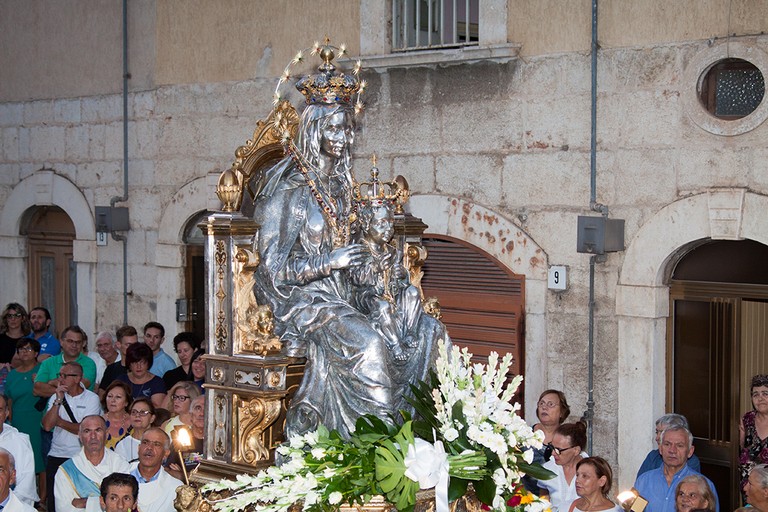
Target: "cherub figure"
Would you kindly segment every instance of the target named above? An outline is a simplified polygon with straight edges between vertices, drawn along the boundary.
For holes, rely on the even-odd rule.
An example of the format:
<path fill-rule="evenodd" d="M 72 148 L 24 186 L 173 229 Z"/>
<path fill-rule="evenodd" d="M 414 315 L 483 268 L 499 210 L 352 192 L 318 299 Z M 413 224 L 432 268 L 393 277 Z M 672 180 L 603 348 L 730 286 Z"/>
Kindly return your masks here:
<path fill-rule="evenodd" d="M 416 345 L 415 330 L 420 304 L 420 293 L 408 280 L 408 274 L 401 262 L 398 251 L 390 244 L 394 231 L 393 203 L 387 199 L 381 200 L 375 199 L 362 201 L 358 209 L 359 223 L 359 236 L 368 253 L 366 260 L 360 266 L 350 269 L 350 275 L 353 286 L 353 305 L 368 317 L 375 327 L 384 337 L 393 357 L 397 361 L 404 361 L 408 359 L 407 349 L 412 348 Z"/>

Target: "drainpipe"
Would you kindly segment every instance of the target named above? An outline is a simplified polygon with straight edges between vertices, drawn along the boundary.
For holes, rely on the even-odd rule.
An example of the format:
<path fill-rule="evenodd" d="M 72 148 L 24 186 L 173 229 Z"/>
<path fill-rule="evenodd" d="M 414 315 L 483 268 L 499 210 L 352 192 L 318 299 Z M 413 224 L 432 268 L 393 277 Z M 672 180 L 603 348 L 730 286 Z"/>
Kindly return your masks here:
<path fill-rule="evenodd" d="M 121 202 L 126 202 L 128 198 L 128 98 L 128 81 L 130 77 L 128 70 L 128 23 L 127 0 L 123 0 L 122 5 L 122 27 L 123 39 L 122 43 L 123 57 L 123 170 L 123 195 L 112 197 L 110 201 L 110 207 L 114 208 L 116 203 Z M 121 235 L 113 231 L 111 235 L 114 240 L 122 242 L 123 250 L 123 325 L 128 325 L 128 272 L 127 259 L 128 255 L 127 246 L 127 236 Z"/>
<path fill-rule="evenodd" d="M 598 19 L 598 0 L 592 0 L 591 41 L 591 131 L 590 154 L 590 208 L 594 211 L 600 212 L 604 216 L 608 216 L 608 207 L 596 202 L 596 136 L 597 114 L 596 110 L 597 96 L 597 71 L 598 29 L 597 25 Z M 594 331 L 595 295 L 595 265 L 597 261 L 604 261 L 604 255 L 591 255 L 589 269 L 588 335 L 588 389 L 587 410 L 583 413 L 587 424 L 587 452 L 591 454 L 593 445 L 594 389 Z"/>

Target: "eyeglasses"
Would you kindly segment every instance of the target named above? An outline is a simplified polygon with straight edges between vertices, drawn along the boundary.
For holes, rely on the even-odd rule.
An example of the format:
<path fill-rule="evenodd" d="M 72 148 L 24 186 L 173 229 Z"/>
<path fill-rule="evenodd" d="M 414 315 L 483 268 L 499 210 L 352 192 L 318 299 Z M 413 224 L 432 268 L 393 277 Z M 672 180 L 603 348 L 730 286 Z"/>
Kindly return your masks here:
<path fill-rule="evenodd" d="M 553 408 L 560 405 L 560 403 L 556 402 L 540 400 L 537 404 L 538 407 L 542 407 Z"/>
<path fill-rule="evenodd" d="M 32 352 L 35 350 L 32 348 L 27 346 L 27 347 L 16 348 L 18 349 L 16 350 L 18 353 L 25 352 Z"/>
<path fill-rule="evenodd" d="M 58 374 L 59 378 L 75 377 L 79 377 L 82 375 L 78 374 L 64 373 L 60 373 Z"/>
<path fill-rule="evenodd" d="M 693 500 L 695 500 L 699 498 L 699 494 L 695 492 L 693 492 L 687 493 L 683 491 L 679 491 L 677 495 L 678 498 L 687 498 Z"/>
<path fill-rule="evenodd" d="M 550 443 L 549 445 L 552 449 L 552 450 L 556 455 L 560 455 L 564 452 L 574 447 L 576 445 L 565 448 L 560 448 L 556 447 Z"/>
<path fill-rule="evenodd" d="M 6 318 L 21 318 L 23 315 L 20 313 L 8 313 L 7 315 L 6 313 Z"/>
<path fill-rule="evenodd" d="M 142 410 L 144 411 L 138 410 L 133 410 L 129 413 L 133 416 L 146 416 L 152 413 L 148 410 Z"/>
<path fill-rule="evenodd" d="M 174 401 L 181 401 L 183 402 L 189 399 L 191 397 L 183 395 L 179 395 L 173 394 L 170 398 Z"/>

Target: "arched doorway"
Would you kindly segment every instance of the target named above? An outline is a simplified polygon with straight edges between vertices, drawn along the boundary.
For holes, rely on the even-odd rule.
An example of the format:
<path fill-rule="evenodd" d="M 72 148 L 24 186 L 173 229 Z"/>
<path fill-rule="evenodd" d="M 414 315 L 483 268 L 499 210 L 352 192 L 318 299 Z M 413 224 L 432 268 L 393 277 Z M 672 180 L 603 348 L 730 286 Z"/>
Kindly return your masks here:
<path fill-rule="evenodd" d="M 69 216 L 58 206 L 41 206 L 29 209 L 22 223 L 21 235 L 27 235 L 28 245 L 28 309 L 39 306 L 45 307 L 50 311 L 52 319 L 50 330 L 56 336 L 65 326 L 78 324 L 77 297 L 77 271 L 73 256 L 73 241 L 76 237 L 75 227 Z"/>
<path fill-rule="evenodd" d="M 444 322 L 454 344 L 467 348 L 481 361 L 485 361 L 492 350 L 500 354 L 512 353 L 514 358 L 510 376 L 521 374 L 524 370 L 524 345 L 525 277 L 513 273 L 484 251 L 465 242 L 445 235 L 424 234 L 423 244 L 429 253 L 423 268 L 422 286 L 426 297 L 435 296 L 439 299 Z M 523 390 L 522 385 L 516 397 L 517 401 L 523 402 Z"/>
<path fill-rule="evenodd" d="M 668 409 L 687 416 L 695 439 L 696 453 L 702 461 L 702 472 L 714 482 L 720 495 L 721 509 L 739 508 L 738 475 L 738 423 L 742 414 L 751 408 L 749 384 L 752 375 L 768 371 L 768 348 L 764 345 L 768 334 L 768 271 L 764 264 L 768 259 L 768 246 L 750 240 L 697 242 L 673 267 L 670 284 L 670 313 L 668 331 Z"/>
<path fill-rule="evenodd" d="M 202 230 L 198 227 L 204 218 L 211 214 L 207 211 L 202 211 L 190 218 L 184 227 L 183 234 L 183 242 L 185 246 L 184 283 L 184 298 L 177 301 L 177 320 L 183 323 L 183 330 L 195 332 L 201 339 L 205 339 L 205 273 L 204 246 L 205 238 Z M 180 314 L 183 309 L 183 315 Z"/>

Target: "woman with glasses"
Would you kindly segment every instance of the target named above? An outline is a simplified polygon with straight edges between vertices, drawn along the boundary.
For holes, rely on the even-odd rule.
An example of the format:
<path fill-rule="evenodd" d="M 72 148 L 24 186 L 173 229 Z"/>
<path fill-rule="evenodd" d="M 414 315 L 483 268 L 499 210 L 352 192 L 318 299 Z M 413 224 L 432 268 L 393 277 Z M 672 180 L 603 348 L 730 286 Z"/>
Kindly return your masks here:
<path fill-rule="evenodd" d="M 147 429 L 153 426 L 156 416 L 156 410 L 150 399 L 144 398 L 140 398 L 133 401 L 130 408 L 131 426 L 131 431 L 130 435 L 123 438 L 113 450 L 131 463 L 138 459 L 138 451 L 142 436 Z"/>
<path fill-rule="evenodd" d="M 586 444 L 586 427 L 583 422 L 565 423 L 559 426 L 553 435 L 551 445 L 553 457 L 542 466 L 555 473 L 555 477 L 549 480 L 541 480 L 537 483 L 542 490 L 542 496 L 548 495 L 551 506 L 553 512 L 567 512 L 572 502 L 578 498 L 576 491 L 576 466 L 581 459 L 589 456 L 582 451 Z"/>
<path fill-rule="evenodd" d="M 0 322 L 0 364 L 11 364 L 16 354 L 17 342 L 31 332 L 31 324 L 27 312 L 24 307 L 17 303 L 9 303 L 4 310 Z"/>
<path fill-rule="evenodd" d="M 539 422 L 533 425 L 533 431 L 542 431 L 544 434 L 543 444 L 542 448 L 533 450 L 533 462 L 542 464 L 550 460 L 552 454 L 550 444 L 556 430 L 565 420 L 570 414 L 570 408 L 563 392 L 558 390 L 549 389 L 542 392 L 537 403 L 536 414 Z M 539 488 L 536 480 L 526 475 L 522 481 L 526 489 L 535 494 L 539 494 Z"/>
<path fill-rule="evenodd" d="M 675 495 L 676 497 L 676 512 L 682 512 L 703 511 L 714 512 L 715 508 L 716 500 L 707 481 L 702 475 L 696 474 L 692 474 L 682 479 L 677 486 Z"/>
<path fill-rule="evenodd" d="M 196 384 L 190 381 L 182 381 L 175 384 L 168 393 L 168 399 L 165 406 L 166 409 L 172 412 L 172 417 L 163 424 L 162 428 L 171 436 L 176 426 L 191 426 L 192 420 L 190 411 L 191 401 L 200 395 L 200 391 Z"/>
<path fill-rule="evenodd" d="M 151 348 L 144 343 L 134 343 L 127 348 L 126 355 L 126 365 L 128 369 L 128 373 L 117 377 L 117 380 L 127 383 L 131 388 L 131 394 L 135 399 L 142 398 L 150 398 L 155 407 L 162 407 L 164 401 L 166 397 L 166 388 L 163 379 L 149 372 L 153 362 L 153 353 Z"/>
<path fill-rule="evenodd" d="M 752 467 L 756 464 L 768 464 L 768 375 L 759 374 L 752 377 L 751 392 L 752 410 L 747 412 L 743 417 L 739 426 L 740 444 L 741 451 L 739 460 L 741 477 L 742 497 L 746 499 L 745 487 Z"/>
<path fill-rule="evenodd" d="M 610 465 L 602 457 L 588 457 L 576 462 L 576 473 L 575 488 L 579 498 L 571 504 L 569 512 L 600 512 L 605 511 L 622 512 L 621 508 L 608 497 L 612 484 L 612 471 Z"/>
<path fill-rule="evenodd" d="M 30 338 L 22 338 L 16 343 L 17 361 L 17 366 L 8 374 L 5 392 L 9 399 L 8 407 L 11 412 L 10 424 L 18 430 L 28 435 L 33 449 L 35 465 L 35 473 L 39 475 L 40 493 L 40 501 L 44 503 L 46 498 L 44 486 L 45 478 L 44 474 L 45 468 L 41 446 L 41 423 L 44 412 L 35 406 L 40 401 L 39 397 L 33 395 L 34 378 L 41 364 L 36 360 L 40 350 L 40 345 L 37 340 Z"/>
<path fill-rule="evenodd" d="M 115 380 L 109 385 L 101 401 L 104 412 L 103 416 L 105 420 L 107 428 L 105 446 L 110 449 L 114 449 L 119 442 L 131 433 L 131 417 L 129 411 L 132 400 L 131 389 L 129 385 L 124 382 Z"/>

